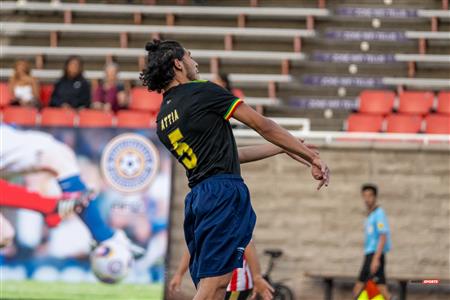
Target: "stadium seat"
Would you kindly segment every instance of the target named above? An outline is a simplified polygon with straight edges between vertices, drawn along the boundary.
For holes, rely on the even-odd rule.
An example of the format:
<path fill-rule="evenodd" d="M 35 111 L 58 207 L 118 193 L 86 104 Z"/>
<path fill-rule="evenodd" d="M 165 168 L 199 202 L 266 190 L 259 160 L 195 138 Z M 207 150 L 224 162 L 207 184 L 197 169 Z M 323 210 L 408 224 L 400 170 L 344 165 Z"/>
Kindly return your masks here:
<path fill-rule="evenodd" d="M 46 107 L 41 112 L 41 126 L 53 126 L 70 127 L 74 126 L 76 114 L 74 110 L 70 109 L 62 108 L 54 108 Z"/>
<path fill-rule="evenodd" d="M 47 85 L 41 85 L 40 90 L 40 101 L 42 105 L 44 107 L 49 105 L 54 86 L 50 84 L 45 84 Z"/>
<path fill-rule="evenodd" d="M 421 116 L 404 114 L 391 114 L 386 118 L 387 126 L 386 131 L 390 133 L 416 133 L 420 132 L 423 118 Z"/>
<path fill-rule="evenodd" d="M 154 128 L 156 125 L 156 120 L 155 115 L 150 113 L 138 111 L 122 110 L 117 113 L 117 126 L 123 128 Z"/>
<path fill-rule="evenodd" d="M 8 83 L 4 82 L 3 82 L 1 83 L 0 84 L 0 107 L 3 107 L 8 105 L 9 104 L 12 97 L 11 97 L 8 86 Z"/>
<path fill-rule="evenodd" d="M 154 92 L 150 92 L 144 87 L 138 87 L 132 89 L 131 94 L 131 98 L 130 109 L 135 110 L 140 110 L 147 111 L 155 113 L 159 111 L 162 100 L 162 95 Z"/>
<path fill-rule="evenodd" d="M 232 91 L 233 95 L 234 95 L 239 98 L 244 100 L 245 96 L 242 90 L 237 88 L 233 88 Z"/>
<path fill-rule="evenodd" d="M 434 93 L 430 92 L 407 91 L 400 94 L 400 100 L 398 112 L 403 113 L 419 115 L 424 115 L 429 113 L 432 107 L 434 98 Z"/>
<path fill-rule="evenodd" d="M 98 110 L 96 110 L 84 109 L 79 112 L 79 127 L 111 127 L 113 124 L 113 116 L 111 113 Z"/>
<path fill-rule="evenodd" d="M 360 97 L 359 108 L 359 112 L 361 113 L 380 114 L 385 115 L 391 113 L 394 105 L 395 97 L 395 93 L 391 91 L 377 90 L 366 90 L 361 92 Z"/>
<path fill-rule="evenodd" d="M 450 134 L 450 116 L 441 114 L 431 114 L 427 116 L 426 115 L 425 122 L 426 126 L 425 127 L 425 133 L 432 134 Z"/>
<path fill-rule="evenodd" d="M 383 118 L 381 115 L 377 115 L 363 114 L 357 113 L 349 116 L 347 120 L 347 131 L 352 132 L 380 132 L 382 128 L 383 122 Z"/>
<path fill-rule="evenodd" d="M 438 100 L 437 111 L 439 113 L 446 114 L 450 115 L 450 91 L 441 91 L 438 96 Z"/>
<path fill-rule="evenodd" d="M 35 126 L 37 119 L 37 109 L 33 108 L 14 106 L 8 106 L 3 112 L 3 122 L 13 124 L 28 126 Z"/>

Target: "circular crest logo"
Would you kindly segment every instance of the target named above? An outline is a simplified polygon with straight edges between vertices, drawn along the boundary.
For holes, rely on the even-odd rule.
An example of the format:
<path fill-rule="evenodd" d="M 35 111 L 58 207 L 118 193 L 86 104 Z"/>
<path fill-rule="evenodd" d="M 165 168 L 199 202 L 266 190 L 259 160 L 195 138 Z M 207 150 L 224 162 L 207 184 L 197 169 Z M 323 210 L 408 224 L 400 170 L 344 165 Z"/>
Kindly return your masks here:
<path fill-rule="evenodd" d="M 157 150 L 151 141 L 137 134 L 127 133 L 118 136 L 111 140 L 106 146 L 103 152 L 101 162 L 101 168 L 105 179 L 110 186 L 121 192 L 131 193 L 141 191 L 149 186 L 151 182 L 154 178 L 157 172 L 159 164 L 159 155 Z"/>

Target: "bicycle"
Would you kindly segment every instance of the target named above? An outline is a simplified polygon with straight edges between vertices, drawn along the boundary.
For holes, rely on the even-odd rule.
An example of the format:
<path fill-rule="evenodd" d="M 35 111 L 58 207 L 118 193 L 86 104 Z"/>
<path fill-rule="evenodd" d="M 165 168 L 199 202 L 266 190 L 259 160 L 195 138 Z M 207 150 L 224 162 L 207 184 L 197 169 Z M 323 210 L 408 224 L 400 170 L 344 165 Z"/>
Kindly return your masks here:
<path fill-rule="evenodd" d="M 291 289 L 282 283 L 282 281 L 278 281 L 276 282 L 271 279 L 270 275 L 272 271 L 274 266 L 274 262 L 277 258 L 281 257 L 283 253 L 282 250 L 276 249 L 271 249 L 269 250 L 265 250 L 263 254 L 270 256 L 269 262 L 267 270 L 263 276 L 266 281 L 269 282 L 274 289 L 273 298 L 275 300 L 294 300 L 294 295 Z"/>

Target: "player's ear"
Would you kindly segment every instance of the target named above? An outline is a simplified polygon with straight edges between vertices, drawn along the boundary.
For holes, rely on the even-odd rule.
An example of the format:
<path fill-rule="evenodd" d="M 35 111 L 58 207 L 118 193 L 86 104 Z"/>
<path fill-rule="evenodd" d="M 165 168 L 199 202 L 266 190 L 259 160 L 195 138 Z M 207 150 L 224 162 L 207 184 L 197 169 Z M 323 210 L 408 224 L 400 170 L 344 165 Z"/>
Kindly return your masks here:
<path fill-rule="evenodd" d="M 174 68 L 179 71 L 182 71 L 183 67 L 182 69 L 182 62 L 180 60 L 176 59 L 174 61 Z"/>

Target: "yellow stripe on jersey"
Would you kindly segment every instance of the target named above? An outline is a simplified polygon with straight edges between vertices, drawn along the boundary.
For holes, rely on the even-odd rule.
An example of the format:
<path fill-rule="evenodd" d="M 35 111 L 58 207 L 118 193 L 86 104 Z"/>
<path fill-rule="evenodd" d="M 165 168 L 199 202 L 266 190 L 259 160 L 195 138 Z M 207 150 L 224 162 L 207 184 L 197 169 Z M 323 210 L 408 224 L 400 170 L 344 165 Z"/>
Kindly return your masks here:
<path fill-rule="evenodd" d="M 238 98 L 234 100 L 230 106 L 224 117 L 224 119 L 228 121 L 232 116 L 238 105 L 239 107 L 239 105 L 244 102 L 239 98 Z"/>

